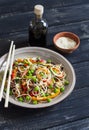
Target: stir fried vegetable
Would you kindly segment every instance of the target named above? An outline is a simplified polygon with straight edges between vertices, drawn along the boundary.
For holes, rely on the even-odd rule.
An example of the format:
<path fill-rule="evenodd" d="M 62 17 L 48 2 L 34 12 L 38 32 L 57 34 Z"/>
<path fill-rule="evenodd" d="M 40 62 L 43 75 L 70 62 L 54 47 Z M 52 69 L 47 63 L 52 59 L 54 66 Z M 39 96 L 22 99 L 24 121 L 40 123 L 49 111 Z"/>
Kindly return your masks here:
<path fill-rule="evenodd" d="M 44 102 L 46 102 L 48 103 L 52 101 L 52 99 L 56 97 L 60 94 L 64 92 L 66 87 L 69 83 L 69 81 L 65 78 L 67 77 L 66 73 L 62 64 L 54 64 L 50 59 L 46 60 L 42 59 L 39 57 L 35 58 L 35 57 L 32 58 L 18 59 L 14 61 L 13 66 L 13 68 L 11 76 L 11 83 L 10 92 L 11 96 L 20 102 L 24 102 L 29 103 L 36 104 Z"/>

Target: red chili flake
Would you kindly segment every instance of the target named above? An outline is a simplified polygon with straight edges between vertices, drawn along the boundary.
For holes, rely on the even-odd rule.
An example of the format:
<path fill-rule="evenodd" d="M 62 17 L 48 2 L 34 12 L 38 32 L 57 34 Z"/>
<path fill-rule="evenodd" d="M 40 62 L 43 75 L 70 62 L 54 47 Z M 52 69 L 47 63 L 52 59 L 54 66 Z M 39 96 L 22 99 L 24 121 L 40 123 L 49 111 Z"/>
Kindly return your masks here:
<path fill-rule="evenodd" d="M 43 82 L 46 82 L 47 80 L 48 79 L 43 79 Z"/>
<path fill-rule="evenodd" d="M 15 74 L 16 73 L 12 72 L 11 77 L 11 79 L 14 79 L 15 78 Z"/>
<path fill-rule="evenodd" d="M 22 89 L 26 92 L 27 91 L 27 87 L 23 85 L 21 85 Z"/>
<path fill-rule="evenodd" d="M 25 67 L 29 66 L 27 65 L 29 64 L 24 64 Z"/>
<path fill-rule="evenodd" d="M 13 68 L 15 65 L 16 64 L 13 64 Z"/>
<path fill-rule="evenodd" d="M 45 60 L 44 59 L 40 59 L 40 62 L 44 62 Z"/>
<path fill-rule="evenodd" d="M 29 93 L 30 96 L 34 96 L 31 90 Z"/>

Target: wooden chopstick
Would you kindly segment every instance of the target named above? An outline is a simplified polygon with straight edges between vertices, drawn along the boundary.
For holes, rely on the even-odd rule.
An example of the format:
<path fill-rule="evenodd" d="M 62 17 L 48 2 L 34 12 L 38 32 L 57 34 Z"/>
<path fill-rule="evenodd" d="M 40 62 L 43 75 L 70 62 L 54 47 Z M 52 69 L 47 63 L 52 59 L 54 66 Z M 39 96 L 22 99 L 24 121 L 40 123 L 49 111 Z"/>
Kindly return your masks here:
<path fill-rule="evenodd" d="M 11 54 L 14 41 L 12 41 L 10 47 L 8 56 L 6 66 L 4 73 L 4 74 L 1 87 L 0 92 L 0 102 L 2 99 L 3 93 L 5 82 L 8 69 L 9 65 L 10 59 Z"/>
<path fill-rule="evenodd" d="M 11 76 L 13 63 L 15 50 L 15 44 L 13 47 L 12 53 L 10 66 L 8 79 L 7 87 L 6 94 L 4 107 L 8 107 L 9 95 L 10 90 L 10 86 Z"/>

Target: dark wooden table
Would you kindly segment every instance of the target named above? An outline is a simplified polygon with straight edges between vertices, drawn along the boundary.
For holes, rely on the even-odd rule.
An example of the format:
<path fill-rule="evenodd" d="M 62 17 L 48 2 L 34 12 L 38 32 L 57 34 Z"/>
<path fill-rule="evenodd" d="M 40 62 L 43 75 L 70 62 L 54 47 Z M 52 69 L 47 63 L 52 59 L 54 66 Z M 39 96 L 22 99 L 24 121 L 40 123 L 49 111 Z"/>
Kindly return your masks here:
<path fill-rule="evenodd" d="M 38 130 L 42 129 L 51 130 L 89 130 L 89 1 L 87 0 L 36 0 L 4 0 L 0 0 L 0 39 L 6 39 L 4 42 L 4 40 L 0 42 L 0 56 L 1 56 L 7 52 L 8 52 L 9 46 L 10 45 L 7 39 L 14 40 L 17 48 L 22 47 L 28 46 L 28 29 L 29 21 L 32 19 L 33 15 L 33 6 L 39 3 L 45 6 L 45 12 L 44 16 L 47 20 L 49 25 L 48 36 L 48 41 L 47 48 L 51 49 L 59 53 L 55 48 L 53 45 L 52 39 L 54 35 L 58 32 L 65 31 L 70 31 L 77 34 L 80 38 L 81 42 L 79 48 L 73 53 L 68 55 L 68 54 L 64 55 L 72 64 L 75 70 L 77 79 L 74 91 L 63 101 L 62 102 L 50 107 L 41 109 L 27 109 L 23 108 L 10 104 L 8 109 L 4 109 L 4 99 L 0 104 L 0 130 Z"/>

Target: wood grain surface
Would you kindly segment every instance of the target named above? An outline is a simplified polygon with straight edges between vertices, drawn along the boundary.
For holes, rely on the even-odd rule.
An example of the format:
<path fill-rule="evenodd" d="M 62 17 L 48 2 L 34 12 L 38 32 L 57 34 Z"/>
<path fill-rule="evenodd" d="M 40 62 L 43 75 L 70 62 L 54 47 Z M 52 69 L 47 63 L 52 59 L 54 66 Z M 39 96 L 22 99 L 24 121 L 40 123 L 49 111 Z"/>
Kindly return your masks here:
<path fill-rule="evenodd" d="M 76 34 L 80 37 L 81 42 L 79 47 L 74 53 L 70 54 L 61 54 L 65 57 L 70 61 L 73 66 L 75 70 L 76 76 L 76 83 L 75 88 L 71 95 L 69 96 L 63 101 L 62 102 L 50 107 L 41 109 L 27 109 L 16 106 L 12 104 L 9 104 L 9 108 L 7 109 L 4 108 L 4 99 L 0 104 L 0 130 L 55 130 L 89 130 L 89 4 L 88 0 L 53 0 L 0 0 L 0 56 L 4 55 L 8 51 L 10 43 L 8 40 L 14 40 L 17 48 L 28 46 L 29 46 L 28 41 L 28 28 L 30 20 L 34 17 L 33 10 L 34 5 L 36 4 L 40 4 L 44 5 L 45 8 L 44 17 L 47 21 L 49 26 L 48 31 L 47 44 L 46 48 L 48 48 L 57 52 L 60 53 L 54 46 L 53 43 L 53 36 L 58 32 L 64 31 L 68 31 L 72 32 Z"/>

